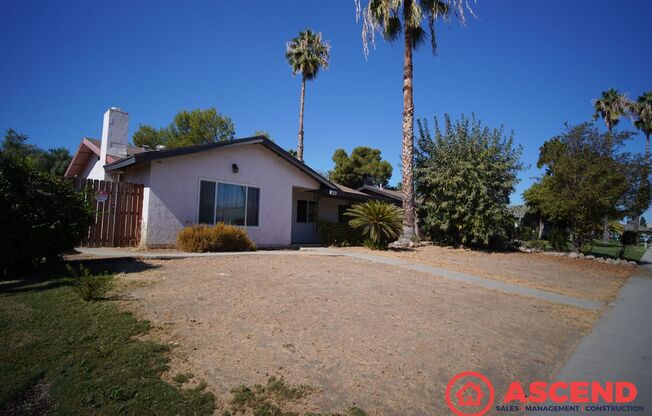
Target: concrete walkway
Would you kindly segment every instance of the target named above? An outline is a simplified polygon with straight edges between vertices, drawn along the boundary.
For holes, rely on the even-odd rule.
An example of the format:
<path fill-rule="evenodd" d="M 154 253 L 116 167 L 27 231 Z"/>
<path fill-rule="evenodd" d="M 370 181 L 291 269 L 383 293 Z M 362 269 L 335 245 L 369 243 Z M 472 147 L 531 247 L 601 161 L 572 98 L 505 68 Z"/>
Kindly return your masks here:
<path fill-rule="evenodd" d="M 340 249 L 336 250 L 332 250 L 321 248 L 306 249 L 305 251 L 329 253 L 335 252 L 345 256 L 404 268 L 437 276 L 464 283 L 478 285 L 486 288 L 535 298 L 551 302 L 563 304 L 593 310 L 598 310 L 605 306 L 602 302 L 572 297 L 500 281 L 468 274 L 451 270 L 403 260 L 386 256 L 366 254 L 348 251 Z"/>
<path fill-rule="evenodd" d="M 563 368 L 558 373 L 556 379 L 563 381 L 628 381 L 634 383 L 638 390 L 638 399 L 629 405 L 645 406 L 645 411 L 615 412 L 603 412 L 594 414 L 639 415 L 652 415 L 652 265 L 647 265 L 640 268 L 640 272 L 628 280 L 622 288 L 616 301 L 607 309 L 590 334 L 582 340 Z M 649 249 L 642 260 L 652 263 L 652 249 Z M 571 415 L 588 414 L 586 412 L 569 412 L 558 414 Z"/>
<path fill-rule="evenodd" d="M 318 247 L 295 250 L 261 250 L 253 252 L 213 253 L 189 253 L 178 251 L 166 251 L 158 252 L 105 248 L 76 248 L 79 253 L 101 257 L 127 257 L 157 259 L 173 259 L 199 257 L 237 256 L 256 255 L 307 255 L 344 256 L 404 268 L 437 276 L 464 283 L 478 285 L 489 289 L 536 298 L 545 301 L 594 310 L 598 310 L 606 306 L 601 302 L 572 297 L 491 279 L 481 277 L 451 270 L 407 261 L 386 256 L 374 255 L 354 252 L 343 249 L 333 249 Z"/>

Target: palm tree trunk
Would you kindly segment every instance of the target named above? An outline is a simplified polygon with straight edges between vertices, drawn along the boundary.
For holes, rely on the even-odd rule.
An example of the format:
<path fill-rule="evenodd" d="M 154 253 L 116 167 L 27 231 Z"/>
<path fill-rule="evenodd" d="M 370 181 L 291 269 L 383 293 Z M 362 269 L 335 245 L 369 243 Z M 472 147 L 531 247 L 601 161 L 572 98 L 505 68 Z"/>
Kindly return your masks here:
<path fill-rule="evenodd" d="M 603 220 L 603 233 L 602 240 L 604 244 L 609 243 L 610 238 L 609 227 L 609 219 L 606 215 Z M 607 144 L 607 149 L 610 157 L 611 156 L 612 138 L 612 132 L 613 126 L 605 120 L 608 129 Z"/>
<path fill-rule="evenodd" d="M 402 194 L 404 215 L 403 220 L 403 232 L 397 243 L 398 246 L 407 247 L 410 243 L 415 234 L 414 229 L 415 222 L 413 165 L 414 161 L 413 152 L 414 107 L 413 100 L 413 93 L 412 32 L 408 25 L 409 15 L 411 8 L 412 0 L 404 0 L 404 64 L 403 87 L 403 99 L 404 103 L 402 129 Z"/>
<path fill-rule="evenodd" d="M 306 80 L 305 75 L 302 79 L 302 83 L 300 105 L 300 115 L 298 136 L 297 155 L 297 159 L 303 162 L 304 138 L 303 120 L 304 118 L 304 108 L 305 92 Z"/>
<path fill-rule="evenodd" d="M 539 217 L 539 221 L 538 236 L 538 240 L 541 240 L 542 238 L 544 227 L 544 223 L 542 217 Z"/>

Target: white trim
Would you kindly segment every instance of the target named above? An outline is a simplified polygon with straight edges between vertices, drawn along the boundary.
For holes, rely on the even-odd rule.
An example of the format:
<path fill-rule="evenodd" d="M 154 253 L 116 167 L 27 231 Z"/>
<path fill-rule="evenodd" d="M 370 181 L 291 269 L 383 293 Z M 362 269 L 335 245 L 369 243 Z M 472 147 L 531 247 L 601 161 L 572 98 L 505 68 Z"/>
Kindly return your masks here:
<path fill-rule="evenodd" d="M 200 199 L 201 195 L 201 183 L 202 181 L 215 183 L 214 207 L 213 212 L 213 225 L 217 223 L 216 218 L 218 190 L 218 185 L 221 184 L 245 187 L 245 194 L 244 219 L 245 225 L 230 224 L 238 227 L 255 229 L 261 227 L 262 199 L 262 186 L 244 183 L 230 182 L 216 179 L 201 177 L 199 177 L 197 183 L 197 209 L 196 224 L 199 224 Z M 258 213 L 258 225 L 252 226 L 247 224 L 248 188 L 256 188 L 259 190 Z"/>

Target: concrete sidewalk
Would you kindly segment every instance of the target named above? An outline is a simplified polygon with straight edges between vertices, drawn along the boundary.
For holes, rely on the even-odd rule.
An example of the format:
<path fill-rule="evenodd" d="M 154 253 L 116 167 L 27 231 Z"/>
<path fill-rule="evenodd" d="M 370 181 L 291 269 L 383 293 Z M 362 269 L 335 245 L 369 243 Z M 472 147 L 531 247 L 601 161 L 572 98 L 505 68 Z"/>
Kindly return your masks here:
<path fill-rule="evenodd" d="M 584 338 L 554 379 L 564 381 L 628 381 L 634 383 L 638 390 L 638 399 L 628 405 L 645 406 L 645 411 L 597 412 L 593 414 L 614 415 L 652 415 L 652 265 L 640 267 L 640 272 L 628 280 L 620 290 L 618 298 L 605 312 L 591 333 Z M 585 415 L 589 412 L 580 412 L 554 413 L 568 415 Z M 646 252 L 643 261 L 647 257 L 652 263 L 652 248 Z M 549 413 L 529 413 L 535 415 Z"/>

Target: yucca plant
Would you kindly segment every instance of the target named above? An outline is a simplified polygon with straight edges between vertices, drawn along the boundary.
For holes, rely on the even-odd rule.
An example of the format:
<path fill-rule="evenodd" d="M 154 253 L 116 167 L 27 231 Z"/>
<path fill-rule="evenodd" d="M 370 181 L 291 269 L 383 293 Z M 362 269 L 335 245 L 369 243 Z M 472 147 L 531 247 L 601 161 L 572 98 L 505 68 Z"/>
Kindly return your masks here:
<path fill-rule="evenodd" d="M 375 200 L 372 200 L 362 204 L 354 205 L 344 214 L 352 218 L 349 222 L 350 226 L 357 229 L 361 229 L 362 233 L 368 240 L 368 246 L 375 248 L 383 247 L 389 241 L 398 238 L 402 230 L 402 210 L 391 204 Z"/>

